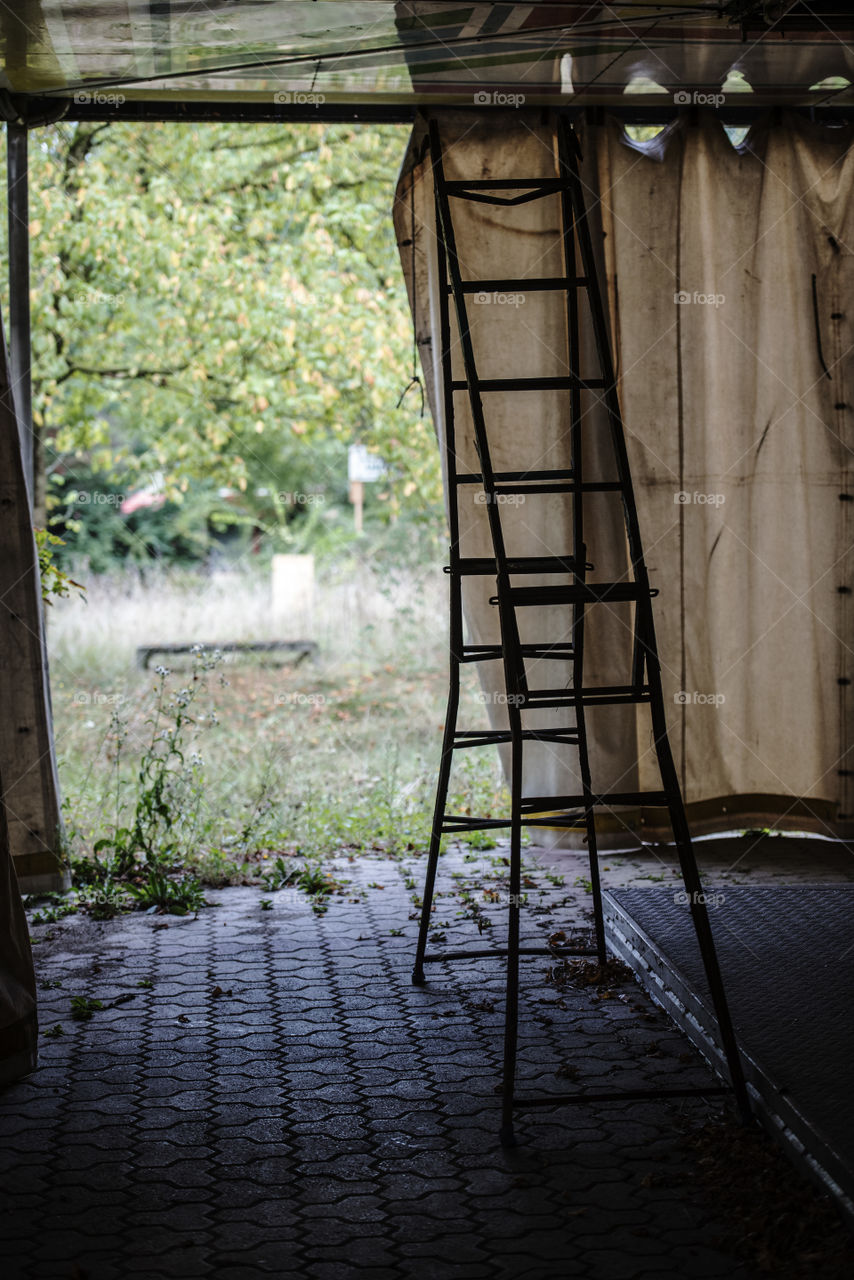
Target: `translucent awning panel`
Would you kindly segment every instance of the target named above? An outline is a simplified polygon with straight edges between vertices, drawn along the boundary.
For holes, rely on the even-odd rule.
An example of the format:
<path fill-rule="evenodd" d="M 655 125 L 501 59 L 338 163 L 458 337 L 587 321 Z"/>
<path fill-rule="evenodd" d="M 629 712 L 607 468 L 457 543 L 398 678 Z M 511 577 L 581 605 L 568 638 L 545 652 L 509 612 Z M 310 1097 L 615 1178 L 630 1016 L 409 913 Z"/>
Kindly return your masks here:
<path fill-rule="evenodd" d="M 798 104 L 853 100 L 854 16 L 846 0 L 831 0 L 810 6 L 736 0 L 723 6 L 690 0 L 686 3 L 517 3 L 465 4 L 447 0 L 392 4 L 384 0 L 206 0 L 19 0 L 0 7 L 0 57 L 4 87 L 11 92 L 55 96 L 122 94 L 122 99 L 355 104 L 380 101 L 403 104 L 505 105 L 551 103 L 616 105 L 628 88 L 642 100 L 672 101 L 679 94 L 705 106 L 711 97 L 755 94 L 754 101 Z"/>

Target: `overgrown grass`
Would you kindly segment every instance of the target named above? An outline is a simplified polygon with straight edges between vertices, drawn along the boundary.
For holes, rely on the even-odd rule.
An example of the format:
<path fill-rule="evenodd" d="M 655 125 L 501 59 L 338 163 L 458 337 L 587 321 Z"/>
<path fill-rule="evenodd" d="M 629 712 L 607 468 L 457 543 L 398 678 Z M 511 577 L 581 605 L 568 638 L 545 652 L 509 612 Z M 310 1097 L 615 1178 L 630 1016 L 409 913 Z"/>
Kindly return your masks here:
<path fill-rule="evenodd" d="M 51 613 L 49 633 L 59 766 L 78 903 L 103 917 L 124 909 L 196 910 L 203 900 L 202 884 L 259 883 L 276 889 L 275 877 L 324 903 L 330 858 L 369 851 L 394 857 L 427 849 L 446 696 L 445 580 L 439 568 L 378 571 L 354 561 L 322 572 L 312 615 L 288 621 L 271 616 L 269 580 L 262 575 L 89 580 L 87 598 L 59 601 Z M 136 646 L 171 641 L 210 643 L 273 638 L 318 640 L 319 657 L 295 667 L 244 657 L 235 661 L 206 648 L 145 673 L 135 669 Z M 454 811 L 493 813 L 505 794 L 496 754 L 478 751 L 461 760 L 452 780 Z M 473 679 L 465 705 L 473 726 L 485 722 Z"/>

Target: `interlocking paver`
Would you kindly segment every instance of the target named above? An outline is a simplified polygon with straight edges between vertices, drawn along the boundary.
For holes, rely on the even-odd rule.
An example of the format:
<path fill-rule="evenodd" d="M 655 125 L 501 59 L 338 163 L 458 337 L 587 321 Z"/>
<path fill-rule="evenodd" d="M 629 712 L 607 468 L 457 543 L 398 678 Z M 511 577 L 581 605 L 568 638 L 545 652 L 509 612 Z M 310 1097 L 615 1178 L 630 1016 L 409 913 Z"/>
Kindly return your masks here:
<path fill-rule="evenodd" d="M 148 917 L 125 917 L 99 926 L 77 917 L 52 926 L 54 941 L 37 946 L 38 977 L 64 983 L 43 992 L 42 1026 L 63 1023 L 66 1035 L 45 1042 L 41 1072 L 0 1094 L 0 1172 L 10 1208 L 0 1214 L 4 1280 L 109 1280 L 214 1277 L 218 1280 L 527 1280 L 681 1275 L 747 1277 L 747 1272 L 714 1245 L 720 1233 L 678 1189 L 644 1184 L 663 1158 L 678 1162 L 673 1131 L 680 1114 L 702 1119 L 711 1109 L 702 1101 L 535 1111 L 518 1119 L 519 1147 L 503 1151 L 497 1143 L 503 996 L 503 966 L 489 961 L 433 967 L 427 987 L 413 988 L 409 979 L 415 927 L 404 875 L 420 875 L 415 858 L 406 867 L 378 860 L 346 865 L 355 892 L 376 879 L 386 887 L 354 902 L 334 897 L 325 916 L 295 906 L 259 913 L 257 889 L 221 890 L 216 909 L 157 931 Z M 524 964 L 519 1076 L 530 1093 L 573 1087 L 571 1065 L 583 1084 L 649 1082 L 677 1071 L 700 1083 L 709 1079 L 701 1062 L 679 1063 L 685 1044 L 635 989 L 629 1003 L 548 985 L 546 961 Z M 69 1019 L 70 996 L 84 992 L 105 1002 L 131 992 L 135 998 L 79 1024 Z M 451 898 L 439 898 L 436 919 L 451 940 L 473 941 Z M 443 859 L 442 876 L 463 863 L 451 852 Z"/>

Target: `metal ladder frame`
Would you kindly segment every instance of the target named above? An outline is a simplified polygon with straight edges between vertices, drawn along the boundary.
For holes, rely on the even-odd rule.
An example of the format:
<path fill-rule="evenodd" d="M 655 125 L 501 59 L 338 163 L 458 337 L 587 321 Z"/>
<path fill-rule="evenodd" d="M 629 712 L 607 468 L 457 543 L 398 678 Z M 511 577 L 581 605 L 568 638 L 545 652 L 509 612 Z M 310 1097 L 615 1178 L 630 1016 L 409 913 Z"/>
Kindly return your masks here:
<path fill-rule="evenodd" d="M 605 316 L 579 170 L 580 148 L 567 120 L 560 117 L 557 126 L 559 176 L 555 178 L 449 181 L 445 178 L 438 124 L 431 120 L 430 139 L 439 247 L 441 330 L 450 538 L 450 620 L 449 699 L 412 982 L 424 983 L 424 963 L 496 955 L 507 959 L 501 1141 L 512 1144 L 514 1112 L 540 1106 L 706 1095 L 725 1089 L 659 1089 L 517 1098 L 515 1088 L 518 1024 L 519 963 L 520 955 L 595 955 L 602 964 L 606 952 L 595 824 L 596 807 L 650 802 L 666 807 L 735 1098 L 743 1120 L 750 1118 L 749 1100 L 667 731 L 650 587 L 645 563 Z M 428 954 L 427 939 L 442 834 L 493 828 L 510 828 L 510 894 L 507 947 Z M 597 950 L 527 947 L 520 945 L 521 837 L 523 825 L 579 827 L 587 831 Z M 480 289 L 566 290 L 569 374 L 551 378 L 482 379 L 478 376 L 465 298 Z M 556 195 L 561 200 L 564 276 L 527 280 L 463 280 L 450 210 L 453 197 L 507 206 Z M 491 462 L 483 395 L 523 389 L 559 389 L 569 391 L 571 467 L 563 471 L 495 473 Z M 649 703 L 662 791 L 597 795 L 590 775 L 585 708 L 606 703 Z M 573 494 L 573 548 L 568 556 L 514 557 L 507 554 L 498 497 L 505 492 L 565 492 Z M 453 753 L 461 748 L 510 742 L 510 820 L 453 817 L 446 808 Z M 585 688 L 583 677 L 585 610 L 602 602 L 633 602 L 635 615 L 631 685 Z M 614 490 L 620 492 L 633 579 L 618 583 L 589 583 L 584 538 L 582 494 Z M 457 731 L 461 664 L 502 658 L 508 699 L 509 730 Z M 521 792 L 524 741 L 549 739 L 578 746 L 581 795 L 569 797 L 524 797 Z M 617 481 L 585 481 L 582 470 L 582 391 L 599 391 L 606 407 Z M 501 646 L 464 644 L 461 583 L 468 574 L 495 575 Z M 459 487 L 473 482 L 482 485 L 495 560 L 471 561 L 460 555 Z M 572 606 L 572 645 L 522 645 L 516 609 L 551 604 Z M 468 392 L 480 474 L 457 472 L 453 395 Z M 565 690 L 530 690 L 524 659 L 557 655 L 571 662 L 572 687 Z M 601 379 L 582 379 L 580 367 L 578 290 L 586 290 Z M 576 723 L 561 730 L 526 730 L 523 710 L 561 706 L 574 710 Z M 461 382 L 452 376 L 449 295 L 454 301 L 465 376 Z M 526 573 L 569 575 L 569 585 L 518 587 L 512 579 Z"/>

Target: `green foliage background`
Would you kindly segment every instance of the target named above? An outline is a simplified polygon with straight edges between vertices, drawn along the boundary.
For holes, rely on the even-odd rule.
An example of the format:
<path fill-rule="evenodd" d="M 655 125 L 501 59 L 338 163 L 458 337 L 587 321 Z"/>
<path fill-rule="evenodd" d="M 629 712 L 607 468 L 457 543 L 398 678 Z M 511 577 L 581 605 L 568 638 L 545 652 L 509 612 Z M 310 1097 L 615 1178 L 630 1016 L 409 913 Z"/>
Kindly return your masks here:
<path fill-rule="evenodd" d="M 390 215 L 394 184 L 408 130 L 397 127 L 60 123 L 30 134 L 34 413 L 44 464 L 48 521 L 67 539 L 66 553 L 87 552 L 116 543 L 115 557 L 127 557 L 139 543 L 152 555 L 145 516 L 134 526 L 119 516 L 116 501 L 97 510 L 91 494 L 111 488 L 120 493 L 153 483 L 164 490 L 173 524 L 192 506 L 195 532 L 241 519 L 274 532 L 271 544 L 292 545 L 299 528 L 321 540 L 337 524 L 347 528 L 346 449 L 356 440 L 379 452 L 389 464 L 388 481 L 371 487 L 369 517 L 378 522 L 403 517 L 438 531 L 442 522 L 439 460 L 429 415 L 422 416 L 417 387 L 395 406 L 412 373 L 412 330 Z M 316 506 L 291 500 L 294 492 L 322 495 Z M 183 530 L 184 551 L 194 537 Z"/>

